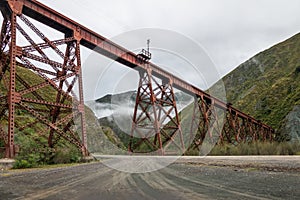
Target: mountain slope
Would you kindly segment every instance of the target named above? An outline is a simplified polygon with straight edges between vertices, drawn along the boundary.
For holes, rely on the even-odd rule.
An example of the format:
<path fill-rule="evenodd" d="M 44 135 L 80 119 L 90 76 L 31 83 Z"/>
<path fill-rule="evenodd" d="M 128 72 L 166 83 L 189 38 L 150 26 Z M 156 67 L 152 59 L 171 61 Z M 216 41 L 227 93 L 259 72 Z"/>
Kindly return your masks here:
<path fill-rule="evenodd" d="M 299 33 L 292 37 L 258 54 L 239 66 L 220 81 L 224 82 L 227 94 L 227 101 L 231 103 L 237 108 L 246 113 L 248 113 L 256 118 L 261 120 L 276 129 L 279 140 L 286 139 L 297 139 L 300 135 L 300 117 L 299 119 L 300 97 L 300 35 Z"/>

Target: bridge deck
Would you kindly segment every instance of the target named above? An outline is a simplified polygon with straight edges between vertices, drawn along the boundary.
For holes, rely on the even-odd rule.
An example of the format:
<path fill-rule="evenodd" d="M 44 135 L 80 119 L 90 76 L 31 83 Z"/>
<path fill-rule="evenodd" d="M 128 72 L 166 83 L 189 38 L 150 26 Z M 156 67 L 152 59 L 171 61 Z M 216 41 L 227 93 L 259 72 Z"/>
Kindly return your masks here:
<path fill-rule="evenodd" d="M 74 30 L 78 33 L 73 34 L 81 38 L 80 44 L 105 56 L 115 60 L 118 62 L 136 70 L 146 70 L 148 65 L 151 67 L 153 75 L 159 78 L 171 80 L 174 87 L 191 94 L 195 94 L 195 95 L 213 103 L 217 107 L 226 110 L 230 109 L 232 113 L 240 118 L 248 120 L 255 124 L 258 124 L 267 129 L 272 129 L 271 127 L 242 112 L 228 104 L 216 98 L 211 96 L 207 93 L 185 81 L 162 69 L 158 66 L 150 62 L 148 63 L 140 63 L 136 54 L 124 48 L 82 25 L 35 0 L 19 0 L 20 4 L 23 5 L 22 13 L 44 24 L 64 33 L 67 37 L 72 34 Z M 10 0 L 0 1 L 2 10 L 6 5 L 6 9 L 9 8 L 8 4 Z"/>

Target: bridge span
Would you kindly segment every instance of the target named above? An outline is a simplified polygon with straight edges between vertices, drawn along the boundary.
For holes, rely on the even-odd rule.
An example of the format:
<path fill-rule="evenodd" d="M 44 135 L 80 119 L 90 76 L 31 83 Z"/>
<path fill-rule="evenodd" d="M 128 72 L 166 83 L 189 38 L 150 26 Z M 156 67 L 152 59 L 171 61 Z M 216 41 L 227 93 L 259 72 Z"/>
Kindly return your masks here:
<path fill-rule="evenodd" d="M 79 147 L 84 155 L 88 155 L 83 92 L 82 75 L 80 55 L 80 45 L 84 46 L 139 72 L 140 78 L 133 118 L 130 144 L 128 148 L 129 152 L 139 152 L 146 145 L 150 150 L 162 155 L 166 153 L 171 144 L 175 145 L 183 154 L 187 148 L 198 148 L 206 136 L 212 137 L 213 133 L 218 133 L 221 142 L 249 142 L 257 140 L 272 140 L 274 136 L 274 130 L 269 126 L 235 108 L 230 104 L 224 102 L 166 71 L 138 55 L 124 48 L 67 17 L 35 0 L 0 0 L 0 8 L 4 19 L 2 25 L 0 43 L 1 50 L 0 81 L 5 86 L 0 97 L 0 118 L 7 123 L 1 123 L 0 132 L 0 138 L 6 144 L 6 157 L 14 157 L 17 150 L 14 140 L 16 130 L 21 132 L 26 127 L 41 123 L 45 126 L 37 135 L 47 139 L 49 147 L 54 147 L 60 139 L 64 139 Z M 181 128 L 174 92 L 174 87 L 195 96 L 194 111 L 191 124 L 191 130 L 196 133 L 191 139 L 192 146 L 186 147 Z M 35 26 L 35 20 L 64 34 L 65 37 L 58 40 L 51 40 Z M 18 67 L 29 69 L 41 78 L 40 82 L 34 83 L 18 74 Z M 20 125 L 18 121 L 18 110 L 26 111 L 34 117 L 35 121 Z M 41 94 L 40 90 L 49 87 L 56 91 L 55 98 L 51 101 Z M 220 110 L 224 111 L 224 123 L 218 125 L 219 120 L 216 113 Z M 19 36 L 24 38 L 29 45 L 23 47 L 16 42 Z M 76 133 L 71 127 L 75 120 L 79 120 L 81 125 Z M 35 42 L 27 30 L 32 32 L 44 42 Z M 50 50 L 58 56 L 60 60 L 52 59 L 46 50 Z M 147 133 L 142 133 L 141 128 L 146 125 L 150 127 Z M 170 121 L 163 128 L 160 122 L 166 119 Z M 66 45 L 65 52 L 61 51 L 58 46 Z M 75 95 L 75 84 L 79 89 L 79 95 Z"/>

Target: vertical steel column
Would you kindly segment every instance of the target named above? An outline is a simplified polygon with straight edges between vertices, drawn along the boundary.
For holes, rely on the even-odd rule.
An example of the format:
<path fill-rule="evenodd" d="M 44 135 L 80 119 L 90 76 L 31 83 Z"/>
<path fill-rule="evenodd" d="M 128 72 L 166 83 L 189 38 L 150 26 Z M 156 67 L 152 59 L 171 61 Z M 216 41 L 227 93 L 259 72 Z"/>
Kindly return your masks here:
<path fill-rule="evenodd" d="M 17 102 L 16 83 L 16 56 L 17 52 L 16 39 L 16 18 L 17 16 L 15 12 L 12 12 L 10 21 L 11 23 L 10 31 L 11 31 L 10 52 L 10 78 L 9 82 L 8 103 L 8 142 L 6 148 L 6 152 L 5 157 L 10 158 L 14 157 L 15 153 L 14 144 L 14 140 L 15 114 L 15 107 Z"/>
<path fill-rule="evenodd" d="M 153 88 L 152 81 L 152 75 L 151 70 L 149 67 L 148 70 L 144 72 L 140 72 L 140 78 L 138 90 L 134 112 L 133 117 L 131 134 L 130 138 L 129 146 L 128 148 L 129 152 L 134 152 L 145 140 L 150 149 L 155 151 L 159 150 L 161 155 L 165 154 L 164 153 L 163 147 L 160 130 L 160 126 L 159 121 L 157 117 L 156 98 Z M 138 125 L 148 125 L 151 124 L 149 132 L 140 132 Z M 138 144 L 133 144 L 134 138 L 139 137 L 141 140 L 136 143 Z M 148 137 L 152 137 L 150 136 L 155 135 L 155 142 L 150 141 Z M 141 109 L 141 112 L 138 116 L 139 109 Z M 154 129 L 154 134 L 152 132 Z M 136 133 L 136 135 L 133 134 Z M 158 141 L 158 146 L 157 144 Z"/>
<path fill-rule="evenodd" d="M 155 137 L 157 138 L 159 151 L 160 154 L 163 155 L 165 154 L 162 141 L 162 137 L 160 129 L 162 125 L 159 120 L 158 118 L 157 107 L 157 98 L 155 94 L 154 93 L 152 79 L 152 72 L 150 68 L 148 68 L 147 73 L 148 80 L 149 82 L 150 98 L 151 103 L 152 107 L 152 111 L 154 116 L 153 122 L 155 133 Z M 156 141 L 154 139 L 154 145 L 156 145 Z"/>
<path fill-rule="evenodd" d="M 81 61 L 80 48 L 80 41 L 81 39 L 80 30 L 78 27 L 75 31 L 74 29 L 74 37 L 76 41 L 76 44 L 75 55 L 77 59 L 77 67 L 76 71 L 78 78 L 79 98 L 79 102 L 78 109 L 80 113 L 81 130 L 82 142 L 82 148 L 81 150 L 83 155 L 86 156 L 89 154 L 87 148 L 87 134 L 86 127 L 85 110 L 84 99 L 83 90 L 83 86 Z"/>

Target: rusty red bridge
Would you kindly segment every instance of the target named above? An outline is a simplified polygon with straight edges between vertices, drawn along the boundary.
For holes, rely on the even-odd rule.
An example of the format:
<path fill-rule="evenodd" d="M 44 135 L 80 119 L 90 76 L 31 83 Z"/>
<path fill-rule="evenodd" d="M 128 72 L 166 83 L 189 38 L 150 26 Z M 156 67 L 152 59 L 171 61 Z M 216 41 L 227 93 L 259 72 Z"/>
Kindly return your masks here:
<path fill-rule="evenodd" d="M 37 133 L 38 137 L 44 138 L 48 147 L 53 148 L 61 139 L 75 145 L 82 151 L 83 155 L 88 155 L 87 144 L 87 136 L 83 93 L 82 70 L 80 55 L 80 45 L 84 46 L 139 72 L 140 77 L 133 117 L 130 143 L 128 147 L 129 152 L 138 152 L 145 146 L 161 155 L 167 153 L 172 144 L 183 153 L 189 148 L 199 148 L 206 136 L 211 137 L 217 133 L 219 143 L 228 142 L 232 143 L 249 142 L 259 140 L 272 140 L 274 136 L 274 131 L 271 127 L 236 109 L 229 104 L 225 103 L 183 80 L 164 70 L 149 61 L 150 55 L 148 51 L 136 54 L 118 45 L 63 15 L 35 0 L 0 0 L 0 6 L 3 17 L 0 40 L 1 53 L 0 62 L 0 139 L 5 145 L 5 156 L 12 159 L 19 148 L 15 143 L 15 134 L 26 134 L 22 131 L 27 127 L 32 127 L 40 123 Z M 192 120 L 190 125 L 191 131 L 197 132 L 189 138 L 183 136 L 174 93 L 174 88 L 195 96 Z M 58 31 L 64 34 L 64 37 L 58 40 L 53 40 L 35 26 L 35 22 L 40 22 L 54 31 Z M 33 81 L 22 73 L 24 69 L 30 70 L 39 77 L 38 81 Z M 34 120 L 22 124 L 22 113 L 30 114 Z M 18 36 L 26 40 L 28 45 L 23 46 L 18 44 Z M 55 91 L 55 98 L 51 99 L 43 91 Z M 224 112 L 222 124 L 218 124 L 220 120 L 217 114 L 220 110 Z M 79 121 L 80 125 L 75 131 L 72 127 L 75 121 Z M 60 59 L 51 59 L 50 55 L 55 54 Z M 149 127 L 147 132 L 141 131 L 144 126 Z M 163 125 L 159 122 L 167 119 L 168 123 Z M 191 145 L 186 146 L 186 140 L 190 140 Z M 29 30 L 34 33 L 35 37 L 27 31 Z M 41 139 L 34 138 L 38 143 Z M 64 51 L 60 50 L 63 45 Z"/>

